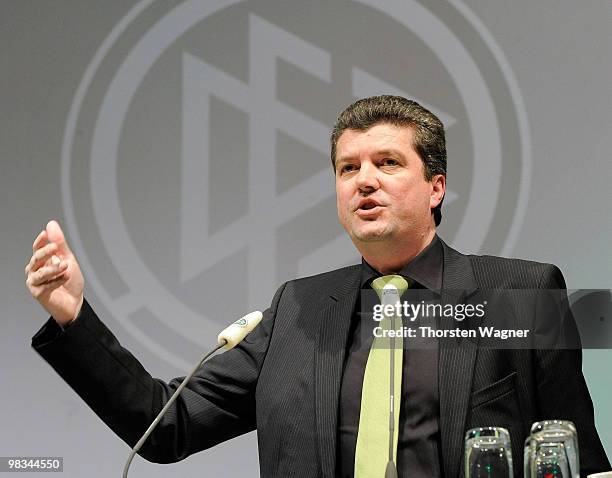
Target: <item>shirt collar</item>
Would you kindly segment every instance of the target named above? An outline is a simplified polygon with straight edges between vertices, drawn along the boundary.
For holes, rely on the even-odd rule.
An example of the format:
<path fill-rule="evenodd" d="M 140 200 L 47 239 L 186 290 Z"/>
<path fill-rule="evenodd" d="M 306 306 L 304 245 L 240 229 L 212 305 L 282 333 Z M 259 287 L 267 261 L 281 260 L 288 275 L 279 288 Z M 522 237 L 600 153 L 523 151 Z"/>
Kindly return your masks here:
<path fill-rule="evenodd" d="M 436 233 L 429 245 L 399 271 L 398 274 L 432 291 L 438 291 L 442 288 L 443 265 L 443 248 L 441 242 Z M 362 257 L 361 276 L 361 288 L 370 287 L 372 280 L 383 275 L 369 264 Z"/>

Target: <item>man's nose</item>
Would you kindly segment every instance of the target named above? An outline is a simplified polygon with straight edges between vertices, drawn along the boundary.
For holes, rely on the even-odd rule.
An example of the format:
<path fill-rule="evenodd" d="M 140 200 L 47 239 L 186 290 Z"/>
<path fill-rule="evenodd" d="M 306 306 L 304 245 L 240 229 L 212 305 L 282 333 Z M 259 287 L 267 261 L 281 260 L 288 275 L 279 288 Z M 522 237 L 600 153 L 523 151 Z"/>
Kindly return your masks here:
<path fill-rule="evenodd" d="M 369 191 L 376 190 L 380 187 L 378 175 L 379 171 L 375 166 L 369 163 L 363 163 L 360 168 L 356 178 L 356 185 L 358 189 L 364 191 Z"/>

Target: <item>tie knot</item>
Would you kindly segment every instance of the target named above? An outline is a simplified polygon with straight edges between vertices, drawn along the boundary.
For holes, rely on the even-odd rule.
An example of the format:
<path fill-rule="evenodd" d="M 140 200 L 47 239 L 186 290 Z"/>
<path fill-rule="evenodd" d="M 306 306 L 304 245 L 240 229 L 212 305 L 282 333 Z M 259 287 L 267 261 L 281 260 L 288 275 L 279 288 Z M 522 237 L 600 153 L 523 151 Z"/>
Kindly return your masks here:
<path fill-rule="evenodd" d="M 396 302 L 409 287 L 408 281 L 399 275 L 386 275 L 375 279 L 372 283 L 372 287 L 376 292 L 381 302 L 387 302 L 384 297 L 389 295 L 390 302 Z"/>

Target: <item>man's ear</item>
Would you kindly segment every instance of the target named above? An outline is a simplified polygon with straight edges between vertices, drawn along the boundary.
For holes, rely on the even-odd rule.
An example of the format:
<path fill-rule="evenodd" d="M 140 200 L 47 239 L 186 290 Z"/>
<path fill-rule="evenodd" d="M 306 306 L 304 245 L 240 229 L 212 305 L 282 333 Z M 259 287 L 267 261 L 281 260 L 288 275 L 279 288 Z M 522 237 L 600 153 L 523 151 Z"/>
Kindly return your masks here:
<path fill-rule="evenodd" d="M 430 208 L 433 209 L 441 203 L 446 191 L 446 178 L 443 174 L 433 175 L 433 177 L 431 180 L 432 188 L 432 192 L 430 198 Z"/>

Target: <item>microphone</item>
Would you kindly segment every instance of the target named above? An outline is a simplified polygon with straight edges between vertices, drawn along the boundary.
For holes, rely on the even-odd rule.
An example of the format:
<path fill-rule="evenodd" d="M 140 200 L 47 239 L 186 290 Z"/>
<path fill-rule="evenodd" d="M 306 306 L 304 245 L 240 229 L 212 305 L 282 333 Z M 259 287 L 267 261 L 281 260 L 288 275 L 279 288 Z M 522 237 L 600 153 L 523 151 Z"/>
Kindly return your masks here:
<path fill-rule="evenodd" d="M 256 327 L 262 319 L 263 315 L 261 311 L 254 311 L 239 319 L 222 331 L 218 336 L 217 341 L 217 345 L 214 349 L 202 356 L 195 368 L 188 374 L 162 409 L 158 415 L 132 450 L 125 465 L 122 477 L 127 478 L 129 468 L 132 460 L 161 420 L 164 415 L 177 398 L 180 393 L 201 365 L 213 354 L 222 348 L 229 350 L 233 348 L 244 339 L 244 337 Z"/>
<path fill-rule="evenodd" d="M 263 315 L 260 311 L 254 311 L 239 319 L 218 334 L 218 345 L 222 346 L 227 350 L 231 349 L 244 339 L 244 337 L 256 327 L 262 319 Z"/>

